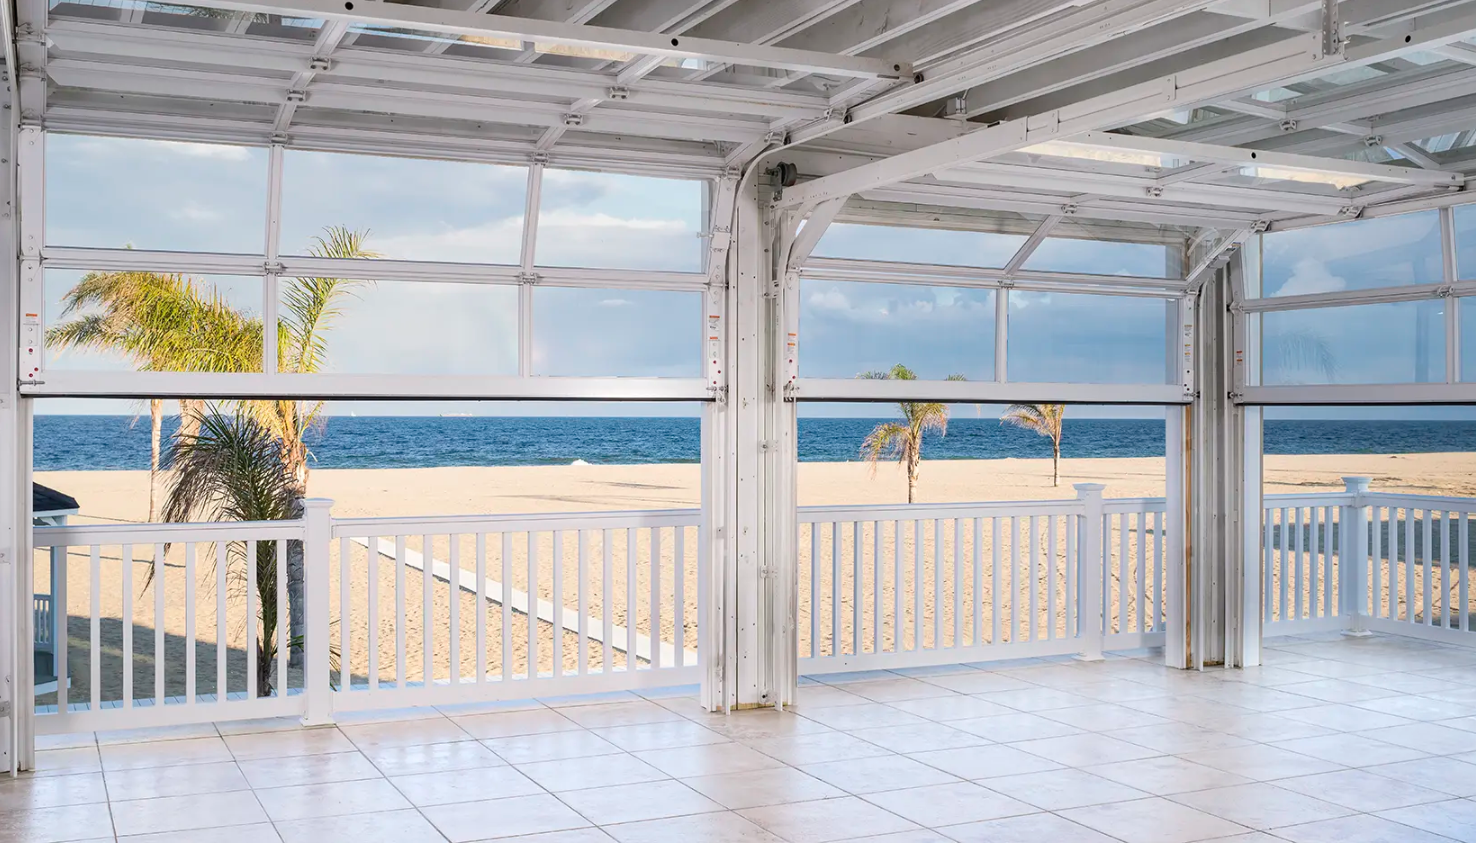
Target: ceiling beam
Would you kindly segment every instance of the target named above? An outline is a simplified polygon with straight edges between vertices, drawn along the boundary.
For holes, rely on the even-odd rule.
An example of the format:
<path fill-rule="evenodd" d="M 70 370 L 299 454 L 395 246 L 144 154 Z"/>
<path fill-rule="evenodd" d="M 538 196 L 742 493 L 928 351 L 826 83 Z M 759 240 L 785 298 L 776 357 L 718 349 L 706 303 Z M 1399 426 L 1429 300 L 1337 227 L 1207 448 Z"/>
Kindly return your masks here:
<path fill-rule="evenodd" d="M 230 9 L 354 22 L 391 27 L 405 27 L 443 33 L 550 42 L 572 46 L 676 58 L 689 58 L 861 78 L 908 79 L 912 72 L 910 63 L 885 59 L 842 56 L 794 49 L 618 29 L 580 24 L 571 24 L 365 0 L 358 4 L 328 0 L 291 0 L 282 4 L 249 0 L 212 0 L 212 6 Z"/>
<path fill-rule="evenodd" d="M 779 204 L 793 206 L 860 192 L 870 188 L 906 181 L 966 162 L 980 160 L 1039 143 L 1138 120 L 1167 108 L 1184 107 L 1225 96 L 1316 68 L 1329 68 L 1338 64 L 1341 57 L 1321 54 L 1321 37 L 1308 34 L 1224 60 L 1209 63 L 1172 77 L 1136 86 L 1044 114 L 1018 118 L 956 138 L 786 189 Z"/>
<path fill-rule="evenodd" d="M 1142 152 L 1172 156 L 1197 162 L 1269 168 L 1321 175 L 1357 178 L 1399 184 L 1414 184 L 1444 187 L 1458 187 L 1464 184 L 1464 176 L 1457 173 L 1424 171 L 1420 169 L 1339 159 L 1332 159 L 1270 151 L 1094 131 L 1063 138 L 1065 143 L 1076 146 L 1113 151 Z"/>

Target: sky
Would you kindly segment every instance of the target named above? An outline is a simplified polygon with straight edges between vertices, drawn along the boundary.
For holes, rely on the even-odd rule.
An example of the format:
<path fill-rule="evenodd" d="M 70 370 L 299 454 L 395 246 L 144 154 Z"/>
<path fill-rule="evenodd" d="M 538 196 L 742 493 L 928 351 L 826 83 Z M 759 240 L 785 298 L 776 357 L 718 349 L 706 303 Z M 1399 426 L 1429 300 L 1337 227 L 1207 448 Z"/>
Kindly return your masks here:
<path fill-rule="evenodd" d="M 262 254 L 266 235 L 267 152 L 262 148 L 50 135 L 47 148 L 47 236 L 48 244 Z M 327 225 L 366 231 L 365 246 L 384 258 L 516 265 L 520 255 L 527 184 L 526 168 L 287 150 L 284 159 L 281 253 L 304 255 Z M 806 279 L 801 290 L 801 376 L 843 378 L 904 363 L 925 378 L 991 379 L 994 367 L 995 291 Z M 509 285 L 378 282 L 358 284 L 332 322 L 325 371 L 376 374 L 515 374 L 517 370 L 517 290 Z M 546 266 L 701 272 L 703 252 L 701 182 L 549 169 L 545 170 L 535 245 L 536 263 Z M 533 287 L 533 369 L 537 375 L 701 376 L 702 304 L 697 293 Z M 1009 294 L 1008 377 L 1017 382 L 1163 383 L 1170 377 L 1167 303 L 1162 299 L 1016 291 Z M 1402 382 L 1444 379 L 1443 302 L 1286 312 L 1265 316 L 1267 383 Z M 1264 240 L 1264 288 L 1270 296 L 1440 280 L 1439 222 L 1433 212 L 1273 235 Z M 823 237 L 816 255 L 1002 268 L 1024 236 L 836 224 Z M 1049 238 L 1026 264 L 1029 269 L 1163 277 L 1178 270 L 1164 246 Z M 691 415 L 692 405 L 339 402 L 333 413 L 412 414 L 450 412 L 534 415 Z M 200 276 L 235 305 L 254 314 L 262 312 L 260 278 Z M 127 401 L 52 400 L 37 407 L 40 412 L 132 412 Z M 51 368 L 129 369 L 126 360 L 68 353 L 49 357 Z M 60 318 L 60 300 L 80 272 L 47 272 L 47 324 Z M 808 404 L 806 415 L 887 415 L 883 407 Z M 1476 215 L 1460 215 L 1461 240 L 1476 246 Z M 1085 415 L 1161 415 L 1156 411 L 1103 409 Z M 1465 344 L 1465 370 L 1476 374 L 1475 341 Z M 1462 322 L 1476 331 L 1476 307 L 1467 307 Z"/>

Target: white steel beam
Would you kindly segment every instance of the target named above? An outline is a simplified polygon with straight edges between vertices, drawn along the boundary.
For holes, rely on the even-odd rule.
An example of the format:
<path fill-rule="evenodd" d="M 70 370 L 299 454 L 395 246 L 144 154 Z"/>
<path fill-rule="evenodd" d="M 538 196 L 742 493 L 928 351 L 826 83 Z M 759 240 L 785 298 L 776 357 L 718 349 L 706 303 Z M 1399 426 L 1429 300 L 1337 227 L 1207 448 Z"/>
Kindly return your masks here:
<path fill-rule="evenodd" d="M 837 379 L 799 378 L 792 390 L 792 396 L 799 401 L 852 401 L 875 402 L 923 401 L 957 403 L 1047 403 L 1138 405 L 1170 405 L 1190 403 L 1179 384 L 1087 384 L 956 381 Z"/>
<path fill-rule="evenodd" d="M 1015 275 L 1044 242 L 1049 233 L 1064 219 L 1064 215 L 1053 215 L 1047 217 L 1027 239 L 1011 258 L 1002 271 L 1006 278 Z"/>
<path fill-rule="evenodd" d="M 1412 143 L 1393 143 L 1387 147 L 1389 151 L 1412 162 L 1425 169 L 1438 170 L 1445 169 L 1433 157 L 1416 146 Z"/>
<path fill-rule="evenodd" d="M 1426 384 L 1309 385 L 1248 387 L 1234 400 L 1238 404 L 1253 406 L 1282 406 L 1379 405 L 1388 406 L 1430 404 L 1476 404 L 1476 383 L 1449 384 L 1445 383 Z"/>
<path fill-rule="evenodd" d="M 785 265 L 787 272 L 797 271 L 806 262 L 826 231 L 845 205 L 847 199 L 836 199 L 821 203 L 812 210 L 804 224 L 796 234 L 790 246 Z"/>
<path fill-rule="evenodd" d="M 1115 294 L 1170 298 L 1181 295 L 1187 290 L 1183 279 L 1170 279 L 1050 272 L 1021 269 L 1012 270 L 864 260 L 841 258 L 811 258 L 800 270 L 804 277 L 843 281 L 856 281 L 933 286 L 996 288 L 1012 286 L 1021 290 L 1111 292 Z"/>
<path fill-rule="evenodd" d="M 237 0 L 218 0 L 213 7 L 354 22 L 391 27 L 407 27 L 435 32 L 551 42 L 571 46 L 677 58 L 690 58 L 862 78 L 905 78 L 911 75 L 911 64 L 897 60 L 851 57 L 792 49 L 610 28 L 379 2 L 341 3 L 328 0 L 296 0 L 283 4 Z"/>
<path fill-rule="evenodd" d="M 713 399 L 703 378 L 649 378 L 627 377 L 591 378 L 431 375 L 266 374 L 175 373 L 171 372 L 94 372 L 48 370 L 45 382 L 22 384 L 22 394 L 34 397 L 52 396 L 129 398 L 142 395 L 163 398 L 200 398 L 205 399 L 256 398 L 352 400 L 414 400 L 667 401 L 707 401 Z"/>
<path fill-rule="evenodd" d="M 320 30 L 313 47 L 313 58 L 306 70 L 297 71 L 289 83 L 287 96 L 281 105 L 273 125 L 274 132 L 285 134 L 299 105 L 303 102 L 308 87 L 320 72 L 327 69 L 329 55 L 335 51 L 348 31 L 348 22 L 340 21 L 326 21 Z"/>
<path fill-rule="evenodd" d="M 1065 142 L 1071 145 L 1120 152 L 1142 152 L 1167 155 L 1198 162 L 1265 168 L 1336 177 L 1351 177 L 1397 184 L 1428 185 L 1434 187 L 1460 187 L 1466 179 L 1461 173 L 1427 171 L 1422 169 L 1260 150 L 1210 144 L 1092 131 L 1066 138 Z"/>

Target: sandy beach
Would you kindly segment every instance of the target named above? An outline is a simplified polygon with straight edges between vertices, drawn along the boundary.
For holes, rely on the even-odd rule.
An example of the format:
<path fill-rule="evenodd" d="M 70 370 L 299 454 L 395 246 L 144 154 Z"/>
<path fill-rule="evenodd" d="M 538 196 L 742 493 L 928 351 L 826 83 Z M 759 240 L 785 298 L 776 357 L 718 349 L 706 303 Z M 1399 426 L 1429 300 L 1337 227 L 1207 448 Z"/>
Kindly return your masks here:
<path fill-rule="evenodd" d="M 1004 560 L 1037 552 L 1039 565 L 1007 564 L 975 581 L 968 570 L 976 537 L 950 523 L 903 531 L 902 566 L 894 566 L 892 527 L 883 524 L 883 557 L 877 560 L 870 525 L 862 530 L 859 560 L 852 531 L 840 535 L 841 576 L 832 581 L 833 539 L 825 528 L 816 533 L 822 564 L 810 572 L 810 532 L 800 531 L 801 652 L 821 654 L 889 649 L 900 634 L 904 646 L 954 643 L 954 606 L 974 606 L 976 581 L 982 616 L 963 610 L 956 626 L 962 643 L 994 641 L 994 591 L 1008 608 L 999 641 L 1029 636 L 1031 589 L 1035 591 L 1034 635 L 1067 628 L 1065 521 L 1041 517 L 1031 540 L 1028 521 L 1000 527 Z M 697 508 L 701 470 L 695 465 L 641 465 L 342 470 L 316 470 L 311 475 L 310 494 L 331 499 L 338 517 L 498 514 Z M 381 554 L 371 567 L 365 547 L 351 546 L 349 617 L 340 619 L 340 550 L 336 543 L 329 556 L 335 646 L 346 633 L 353 682 L 368 681 L 371 569 L 377 593 L 375 674 L 384 682 L 450 677 L 451 590 L 445 580 L 431 579 L 427 602 L 424 575 Z M 673 527 L 659 534 L 657 618 L 650 609 L 652 532 L 636 532 L 634 572 L 628 569 L 626 531 L 612 533 L 609 589 L 603 575 L 604 535 L 587 532 L 585 575 L 581 581 L 576 533 L 562 536 L 561 590 L 564 606 L 579 606 L 581 582 L 589 618 L 600 619 L 608 593 L 611 623 L 647 637 L 654 623 L 668 646 L 678 641 L 672 610 L 680 571 L 685 650 L 697 649 L 697 529 L 685 528 L 679 565 Z M 1060 486 L 1051 486 L 1049 460 L 925 461 L 918 489 L 921 503 L 1048 500 L 1074 497 L 1073 482 L 1104 482 L 1108 499 L 1163 496 L 1163 459 L 1064 459 Z M 1476 496 L 1476 453 L 1266 457 L 1267 494 L 1341 490 L 1344 475 L 1372 476 L 1375 490 L 1461 496 Z M 167 696 L 184 692 L 186 581 L 182 547 L 171 548 L 156 584 L 149 583 L 154 547 L 133 548 L 134 694 L 141 699 L 154 694 L 155 588 L 163 588 Z M 77 523 L 143 522 L 147 514 L 147 472 L 38 472 L 35 480 L 76 496 L 83 509 Z M 893 464 L 874 473 L 861 463 L 804 463 L 799 472 L 800 505 L 881 504 L 905 502 L 905 477 Z M 119 547 L 100 553 L 100 690 L 102 700 L 122 698 L 123 595 Z M 86 548 L 73 548 L 68 560 L 71 700 L 90 697 L 90 559 Z M 196 692 L 214 693 L 218 632 L 214 549 L 200 544 L 196 569 Z M 1151 518 L 1128 535 L 1130 562 L 1120 578 L 1129 585 L 1125 629 L 1152 625 L 1158 532 Z M 487 601 L 485 666 L 490 674 L 526 675 L 528 667 L 526 615 L 509 613 L 511 652 L 501 653 L 502 606 Z M 243 568 L 231 567 L 226 590 L 227 681 L 230 692 L 246 691 L 247 660 Z M 527 540 L 520 535 L 510 549 L 507 585 L 553 599 L 554 538 L 545 532 L 529 566 Z M 538 624 L 538 671 L 578 667 L 578 636 L 566 632 L 555 639 L 552 623 Z M 456 590 L 460 675 L 476 672 L 476 593 Z M 502 581 L 502 544 L 494 535 L 486 544 L 486 576 Z M 476 570 L 476 539 L 468 534 L 455 540 L 462 570 Z M 404 593 L 404 658 L 396 659 L 397 587 Z M 997 539 L 987 518 L 978 534 L 986 567 Z M 438 562 L 450 559 L 451 538 L 432 536 L 432 554 Z M 36 591 L 48 591 L 46 553 L 37 552 Z M 1143 593 L 1136 588 L 1139 542 L 1148 550 Z M 603 667 L 603 647 L 592 640 L 587 658 L 591 671 Z M 405 548 L 417 553 L 425 549 L 422 536 L 408 536 Z M 822 596 L 812 625 L 809 596 L 812 586 Z M 912 558 L 921 548 L 923 578 L 915 582 Z M 879 590 L 885 617 L 879 630 L 873 609 Z M 902 629 L 890 619 L 901 589 Z M 431 630 L 431 659 L 425 661 L 424 629 Z M 627 655 L 614 651 L 613 664 L 625 665 Z"/>

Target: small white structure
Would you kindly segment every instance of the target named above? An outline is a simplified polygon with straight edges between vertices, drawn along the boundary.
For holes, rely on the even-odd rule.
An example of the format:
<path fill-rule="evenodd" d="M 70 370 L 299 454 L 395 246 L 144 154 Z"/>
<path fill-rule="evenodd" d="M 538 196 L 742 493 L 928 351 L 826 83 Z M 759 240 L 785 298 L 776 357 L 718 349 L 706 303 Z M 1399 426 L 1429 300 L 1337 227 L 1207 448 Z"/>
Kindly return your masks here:
<path fill-rule="evenodd" d="M 56 578 L 66 570 L 59 563 L 58 554 L 65 554 L 65 548 L 50 548 L 50 589 L 45 593 L 33 594 L 35 691 L 38 695 L 55 690 L 58 682 L 56 653 L 58 646 L 65 646 L 67 621 L 65 608 L 56 606 Z M 65 526 L 69 516 L 77 514 L 80 508 L 76 498 L 33 481 L 32 488 L 32 522 L 34 526 L 45 527 Z"/>

